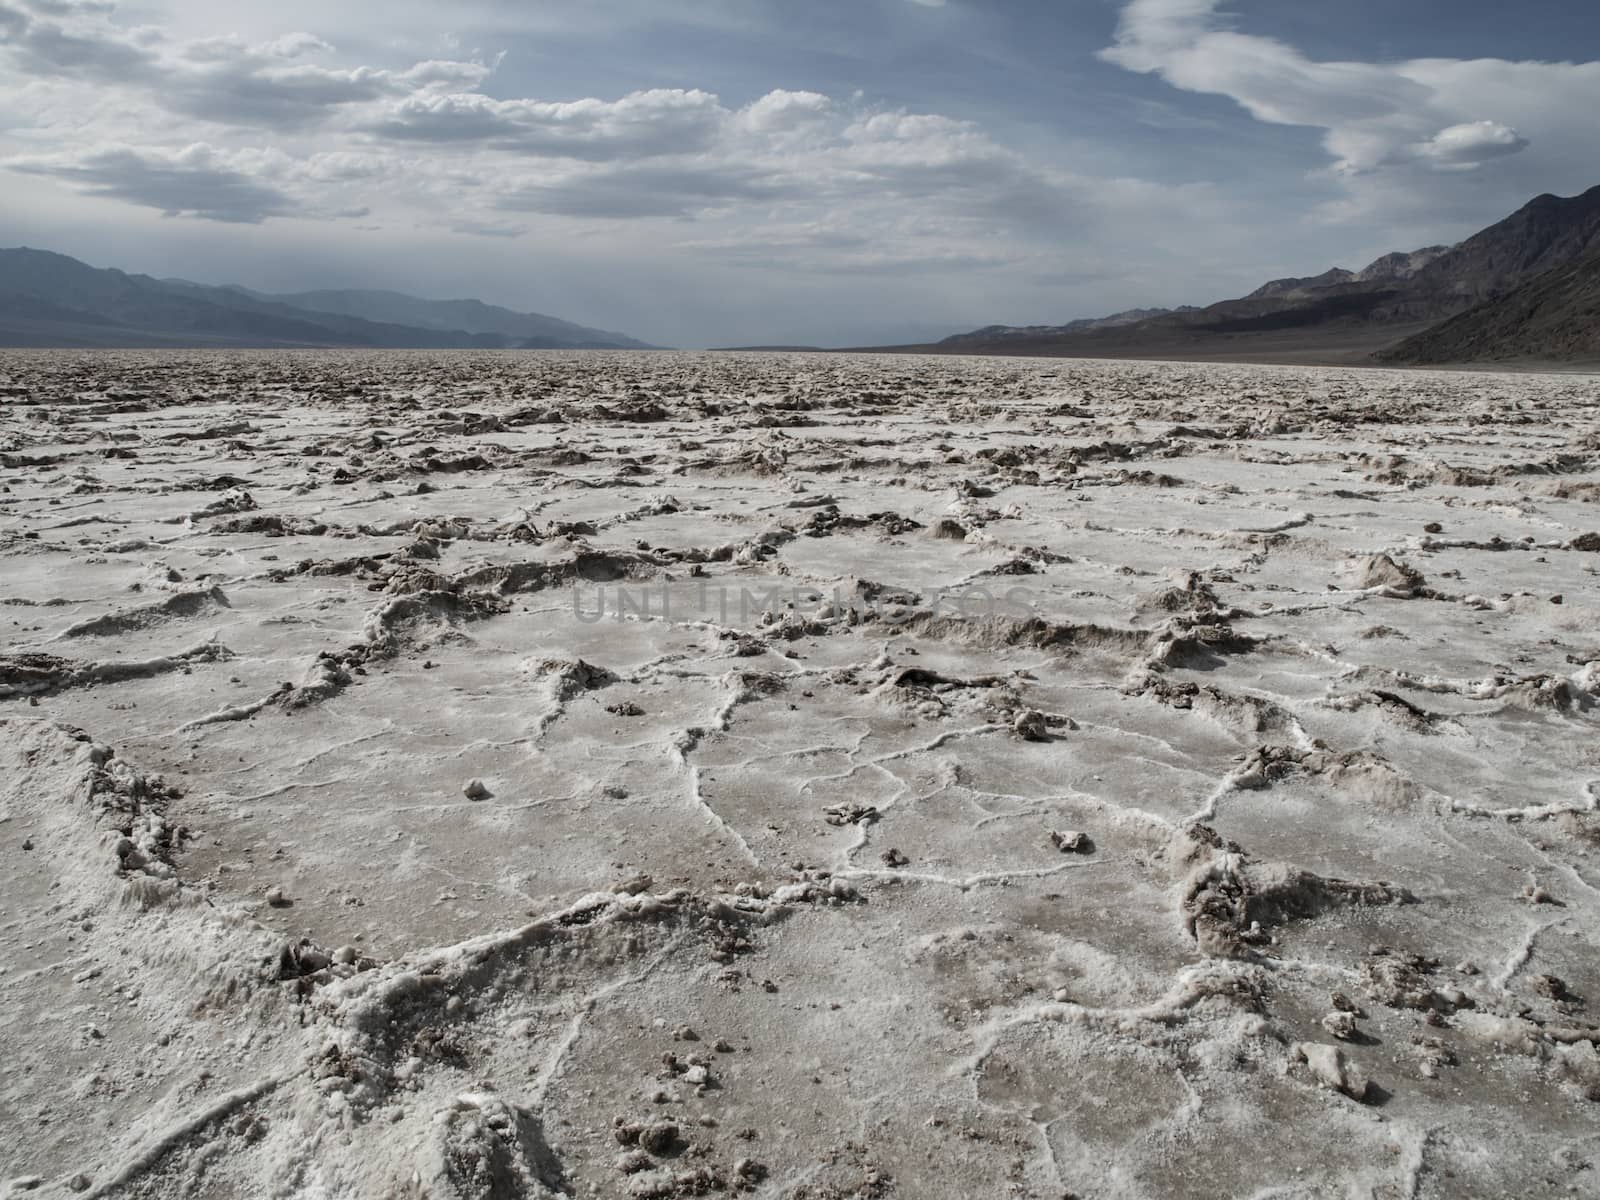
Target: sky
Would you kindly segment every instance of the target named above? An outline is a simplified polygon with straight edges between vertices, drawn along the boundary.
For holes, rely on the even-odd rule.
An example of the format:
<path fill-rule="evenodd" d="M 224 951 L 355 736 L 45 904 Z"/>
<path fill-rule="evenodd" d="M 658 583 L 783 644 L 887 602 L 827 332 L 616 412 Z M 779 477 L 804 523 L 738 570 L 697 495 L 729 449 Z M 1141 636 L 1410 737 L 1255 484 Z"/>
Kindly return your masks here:
<path fill-rule="evenodd" d="M 0 0 L 0 245 L 32 245 L 124 270 L 277 291 L 378 286 L 436 298 L 474 297 L 684 347 L 767 343 L 853 345 L 916 341 L 990 324 L 1053 324 L 1138 306 L 1201 304 L 1248 291 L 1268 278 L 1358 267 L 1386 252 L 1457 241 L 1545 192 L 1571 196 L 1600 181 L 1600 6 L 1552 0 L 988 0 L 366 0 L 240 4 L 225 0 Z"/>

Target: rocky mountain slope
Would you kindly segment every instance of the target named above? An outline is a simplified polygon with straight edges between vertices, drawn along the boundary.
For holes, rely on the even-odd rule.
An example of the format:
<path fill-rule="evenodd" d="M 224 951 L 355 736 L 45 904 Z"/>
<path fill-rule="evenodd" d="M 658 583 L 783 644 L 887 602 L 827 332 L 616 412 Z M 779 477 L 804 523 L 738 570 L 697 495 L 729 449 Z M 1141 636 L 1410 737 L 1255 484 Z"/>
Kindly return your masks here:
<path fill-rule="evenodd" d="M 1405 340 L 1380 354 L 1381 360 L 1398 364 L 1435 364 L 1517 360 L 1600 361 L 1600 252 L 1536 277 L 1508 293 L 1488 301 Z"/>
<path fill-rule="evenodd" d="M 936 352 L 1058 355 L 1080 357 L 1277 357 L 1307 361 L 1358 361 L 1482 304 L 1505 297 L 1547 273 L 1558 272 L 1600 250 L 1600 186 L 1572 198 L 1544 195 L 1457 245 L 1385 255 L 1358 272 L 1335 268 L 1317 276 L 1275 279 L 1243 297 L 1196 309 L 1174 310 L 1126 323 L 1093 322 L 1031 329 L 980 330 L 917 349 Z M 1503 325 L 1496 336 L 1504 354 L 1538 354 L 1543 335 L 1532 331 L 1528 348 L 1518 350 L 1516 329 Z M 1550 345 L 1578 344 L 1555 336 Z"/>

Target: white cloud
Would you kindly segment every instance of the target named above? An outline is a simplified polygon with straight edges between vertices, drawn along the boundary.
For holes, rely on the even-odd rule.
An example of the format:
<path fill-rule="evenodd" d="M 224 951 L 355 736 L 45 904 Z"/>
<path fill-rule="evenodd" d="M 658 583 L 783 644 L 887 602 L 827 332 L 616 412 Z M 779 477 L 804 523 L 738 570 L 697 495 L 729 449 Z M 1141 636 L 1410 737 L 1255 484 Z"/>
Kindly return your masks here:
<path fill-rule="evenodd" d="M 492 96 L 480 90 L 495 67 L 478 61 L 426 60 L 396 69 L 341 62 L 329 41 L 311 32 L 281 33 L 256 44 L 238 36 L 136 41 L 103 6 L 70 17 L 105 46 L 138 47 L 140 68 L 114 69 L 124 50 L 103 53 L 93 106 L 58 64 L 9 39 L 0 49 L 34 81 L 19 140 L 49 141 L 50 151 L 12 155 L 12 171 L 57 181 L 89 195 L 205 220 L 254 223 L 291 215 L 334 221 L 349 213 L 372 214 L 365 227 L 424 225 L 484 237 L 534 236 L 566 226 L 612 228 L 668 223 L 652 243 L 740 266 L 777 263 L 802 272 L 977 270 L 1028 260 L 1036 270 L 1068 270 L 1072 249 L 1029 246 L 1039 232 L 1083 231 L 1113 215 L 1100 198 L 1117 189 L 1034 163 L 1001 145 L 975 124 L 939 114 L 877 109 L 859 95 L 841 99 L 808 90 L 774 89 L 736 108 L 704 89 L 664 88 L 573 99 Z M 21 10 L 15 24 L 31 38 L 38 19 Z M 1176 194 L 1149 187 L 1140 203 L 1159 202 Z"/>
<path fill-rule="evenodd" d="M 75 80 L 94 88 L 134 90 L 151 106 L 206 122 L 275 129 L 306 127 L 322 121 L 339 108 L 442 86 L 477 86 L 493 69 L 481 63 L 427 61 L 398 74 L 365 66 L 328 66 L 305 60 L 334 54 L 334 46 L 309 32 L 290 32 L 253 45 L 235 34 L 173 42 L 156 29 L 118 24 L 113 6 L 93 0 L 0 0 L 0 59 L 7 59 L 22 80 Z"/>
<path fill-rule="evenodd" d="M 1394 249 L 1461 236 L 1519 207 L 1536 192 L 1575 194 L 1594 184 L 1594 163 L 1600 160 L 1600 62 L 1553 62 L 1434 58 L 1381 62 L 1318 61 L 1283 41 L 1235 30 L 1220 0 L 1132 0 L 1124 6 L 1114 44 L 1100 53 L 1102 59 L 1135 72 L 1155 75 L 1177 89 L 1229 97 L 1258 121 L 1320 129 L 1332 194 L 1311 209 L 1311 221 L 1360 226 L 1392 240 Z"/>
<path fill-rule="evenodd" d="M 791 91 L 779 89 L 769 92 L 742 110 L 740 116 L 745 127 L 753 132 L 767 134 L 789 133 L 813 129 L 834 111 L 834 105 L 829 97 L 811 91 Z"/>
<path fill-rule="evenodd" d="M 401 82 L 418 87 L 475 87 L 480 85 L 493 73 L 494 67 L 484 63 L 447 60 L 427 60 L 416 64 L 398 76 Z"/>
<path fill-rule="evenodd" d="M 1426 102 L 1426 88 L 1386 68 L 1362 63 L 1311 61 L 1289 46 L 1273 39 L 1241 34 L 1221 28 L 1215 12 L 1222 0 L 1134 0 L 1124 9 L 1114 45 L 1101 53 L 1105 60 L 1134 71 L 1158 74 L 1176 88 L 1231 97 L 1260 121 L 1283 124 L 1331 127 L 1342 124 L 1383 119 Z"/>
<path fill-rule="evenodd" d="M 387 109 L 369 128 L 377 136 L 388 139 L 438 143 L 482 143 L 503 151 L 540 156 L 603 160 L 690 153 L 706 149 L 715 140 L 727 117 L 716 96 L 700 90 L 658 89 L 632 93 L 614 101 L 591 98 L 560 102 L 526 99 L 499 100 L 479 93 L 414 94 Z"/>
<path fill-rule="evenodd" d="M 1114 45 L 1101 52 L 1103 59 L 1132 71 L 1155 74 L 1182 90 L 1228 96 L 1262 122 L 1320 128 L 1337 172 L 1354 175 L 1422 162 L 1455 168 L 1470 167 L 1523 151 L 1549 137 L 1563 141 L 1579 131 L 1572 117 L 1579 113 L 1586 133 L 1561 146 L 1561 153 L 1600 148 L 1600 125 L 1591 118 L 1600 101 L 1600 63 L 1585 64 L 1433 59 L 1380 63 L 1316 61 L 1280 40 L 1233 31 L 1219 12 L 1223 0 L 1133 0 L 1124 7 Z"/>
<path fill-rule="evenodd" d="M 1203 272 L 1221 261 L 1237 267 L 1239 204 L 1211 187 L 1083 176 L 997 141 L 981 124 L 934 112 L 880 106 L 864 95 L 777 88 L 732 104 L 707 89 L 674 86 L 573 98 L 488 91 L 499 60 L 491 51 L 462 59 L 351 60 L 336 37 L 267 29 L 268 37 L 134 34 L 103 7 L 70 19 L 101 43 L 92 86 L 7 31 L 35 31 L 33 9 L 7 25 L 18 0 L 0 0 L 0 170 L 9 167 L 8 196 L 19 195 L 33 214 L 68 208 L 100 229 L 147 229 L 147 236 L 169 238 L 185 227 L 190 245 L 218 245 L 204 230 L 227 223 L 231 245 L 336 245 L 344 258 L 361 248 L 381 263 L 405 263 L 419 276 L 381 286 L 478 290 L 452 273 L 474 262 L 481 279 L 507 272 L 511 263 L 539 262 L 521 286 L 555 286 L 557 262 L 573 295 L 590 294 L 589 317 L 625 327 L 651 286 L 693 298 L 667 315 L 648 305 L 641 336 L 671 344 L 716 326 L 718 340 L 760 340 L 791 320 L 803 341 L 909 339 L 991 320 L 1058 320 L 1165 298 L 1180 252 Z M 502 300 L 585 316 L 565 294 L 540 298 L 501 293 Z M 279 255 L 241 277 L 215 257 L 216 269 L 249 284 L 269 281 Z M 151 236 L 138 213 L 188 217 Z M 100 261 L 153 269 L 115 248 Z M 160 273 L 197 273 L 187 261 L 154 268 Z M 845 332 L 856 311 L 869 322 L 854 334 Z"/>
<path fill-rule="evenodd" d="M 1473 168 L 1488 160 L 1519 153 L 1528 147 L 1529 141 L 1511 127 L 1498 122 L 1485 120 L 1454 125 L 1443 129 L 1415 148 L 1418 155 L 1448 168 Z"/>

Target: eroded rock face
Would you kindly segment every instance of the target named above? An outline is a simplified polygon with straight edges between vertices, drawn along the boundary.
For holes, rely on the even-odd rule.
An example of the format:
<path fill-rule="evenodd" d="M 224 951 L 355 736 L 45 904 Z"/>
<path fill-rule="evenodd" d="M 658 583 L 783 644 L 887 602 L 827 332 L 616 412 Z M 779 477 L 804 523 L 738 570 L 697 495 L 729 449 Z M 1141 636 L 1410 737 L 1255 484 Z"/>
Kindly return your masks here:
<path fill-rule="evenodd" d="M 1584 379 L 848 356 L 299 354 L 49 355 L 0 355 L 0 744 L 0 1017 L 8 1031 L 0 1148 L 10 1179 L 88 1195 L 601 1196 L 947 1197 L 951 1196 L 1525 1195 L 1530 1178 L 1579 1190 L 1597 1170 L 1599 923 L 1590 861 L 1600 841 L 1600 654 L 1593 505 L 1600 492 L 1600 409 Z"/>

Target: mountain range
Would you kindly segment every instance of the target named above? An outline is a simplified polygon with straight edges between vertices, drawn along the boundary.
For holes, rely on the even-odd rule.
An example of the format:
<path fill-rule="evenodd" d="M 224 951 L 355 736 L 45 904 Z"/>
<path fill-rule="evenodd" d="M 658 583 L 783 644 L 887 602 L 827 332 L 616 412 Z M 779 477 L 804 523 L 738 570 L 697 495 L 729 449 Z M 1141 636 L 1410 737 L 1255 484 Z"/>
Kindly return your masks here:
<path fill-rule="evenodd" d="M 986 354 L 1360 363 L 1431 364 L 1513 360 L 1600 361 L 1600 186 L 1574 197 L 1539 196 L 1513 214 L 1458 244 L 1387 254 L 1357 272 L 1335 267 L 1316 276 L 1274 279 L 1244 296 L 1198 308 L 1144 309 L 1056 326 L 989 326 L 929 345 L 879 348 L 930 353 Z"/>
<path fill-rule="evenodd" d="M 1334 267 L 1316 275 L 1273 279 L 1244 296 L 1203 306 L 1147 307 L 1055 325 L 991 325 L 930 344 L 864 348 L 899 352 L 1408 365 L 1472 363 L 1600 362 L 1600 189 L 1599 185 L 1576 197 L 1539 196 L 1511 215 L 1459 243 L 1386 254 L 1358 271 Z M 627 335 L 466 299 L 428 300 L 390 291 L 330 290 L 275 294 L 95 268 L 67 256 L 33 248 L 0 250 L 0 346 L 125 347 L 333 347 L 507 349 L 651 349 Z"/>
<path fill-rule="evenodd" d="M 427 300 L 389 291 L 315 291 L 275 296 L 236 286 L 213 286 L 92 267 L 68 256 L 36 249 L 0 249 L 0 346 L 109 347 L 343 347 L 509 349 L 651 349 L 644 343 L 620 333 L 586 327 L 546 315 L 517 312 L 471 300 Z"/>

